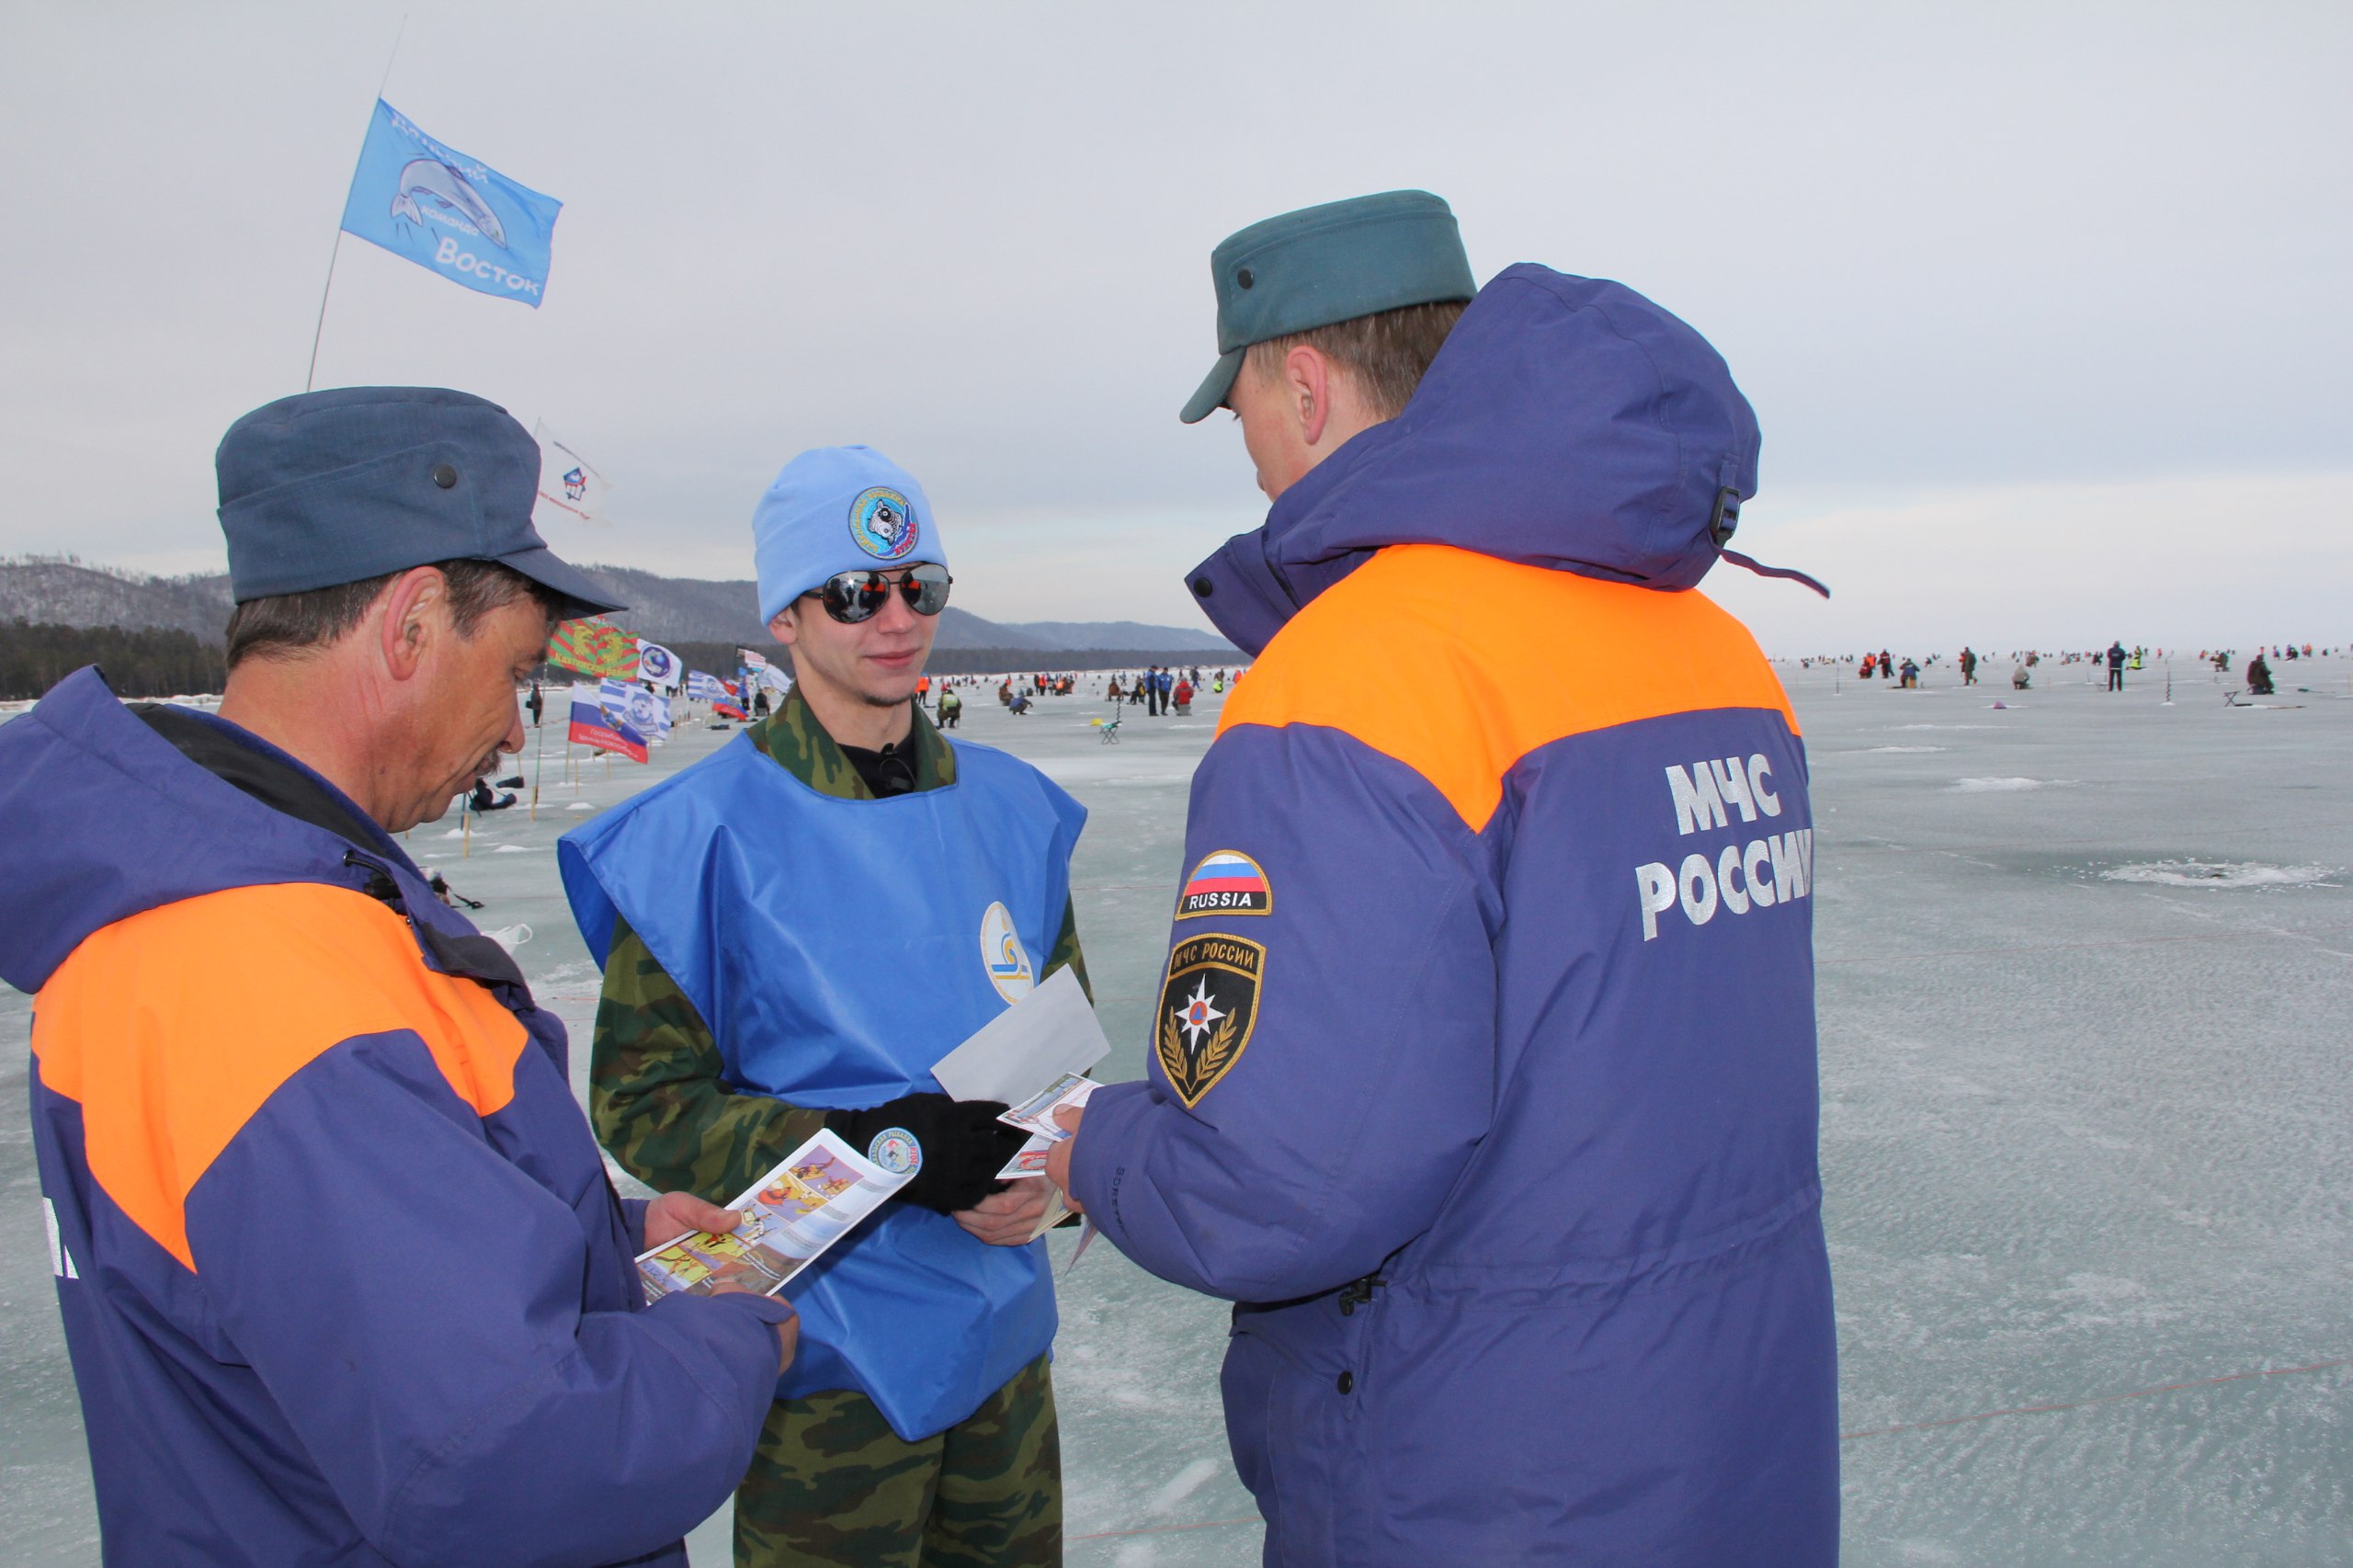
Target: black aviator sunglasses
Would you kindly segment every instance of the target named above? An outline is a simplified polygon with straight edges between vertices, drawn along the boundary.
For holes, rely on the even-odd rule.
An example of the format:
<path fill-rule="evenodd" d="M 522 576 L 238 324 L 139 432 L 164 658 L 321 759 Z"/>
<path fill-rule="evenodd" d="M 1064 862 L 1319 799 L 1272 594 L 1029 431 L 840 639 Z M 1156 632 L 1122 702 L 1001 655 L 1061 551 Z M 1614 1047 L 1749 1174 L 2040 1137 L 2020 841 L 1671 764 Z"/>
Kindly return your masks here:
<path fill-rule="evenodd" d="M 945 567 L 932 562 L 913 566 L 894 580 L 881 571 L 852 571 L 835 574 L 809 592 L 821 601 L 831 619 L 843 624 L 858 624 L 870 619 L 881 609 L 893 587 L 915 614 L 935 617 L 947 606 L 952 579 Z"/>

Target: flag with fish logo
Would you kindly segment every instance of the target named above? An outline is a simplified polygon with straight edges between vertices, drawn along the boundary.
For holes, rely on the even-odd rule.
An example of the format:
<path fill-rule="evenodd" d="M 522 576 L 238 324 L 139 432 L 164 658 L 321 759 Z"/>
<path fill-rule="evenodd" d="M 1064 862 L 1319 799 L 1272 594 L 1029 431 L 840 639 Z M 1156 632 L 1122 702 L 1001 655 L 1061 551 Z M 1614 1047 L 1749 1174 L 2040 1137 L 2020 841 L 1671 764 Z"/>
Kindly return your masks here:
<path fill-rule="evenodd" d="M 360 154 L 341 225 L 343 230 L 478 292 L 520 301 L 536 308 L 540 303 L 551 265 L 552 228 L 563 204 L 438 142 L 379 98 Z"/>

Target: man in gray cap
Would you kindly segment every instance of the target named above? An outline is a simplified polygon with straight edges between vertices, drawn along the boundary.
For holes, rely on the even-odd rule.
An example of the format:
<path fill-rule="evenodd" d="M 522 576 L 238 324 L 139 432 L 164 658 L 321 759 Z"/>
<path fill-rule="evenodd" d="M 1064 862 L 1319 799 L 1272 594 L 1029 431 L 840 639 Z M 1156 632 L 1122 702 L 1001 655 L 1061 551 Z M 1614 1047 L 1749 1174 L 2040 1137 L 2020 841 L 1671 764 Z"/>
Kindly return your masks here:
<path fill-rule="evenodd" d="M 736 1217 L 687 1194 L 620 1201 L 567 1081 L 565 1036 L 505 950 L 437 900 L 398 839 L 523 744 L 516 697 L 557 619 L 619 608 L 549 551 L 529 523 L 540 460 L 535 443 L 501 408 L 455 391 L 354 388 L 281 400 L 236 422 L 216 457 L 234 596 L 221 712 L 117 701 L 95 666 L 70 676 L 0 736 L 0 973 L 39 998 L 33 1118 L 53 1272 L 85 1418 L 107 1561 L 128 1563 L 684 1564 L 680 1537 L 722 1501 L 747 1462 L 798 1329 L 790 1306 L 746 1293 L 645 1302 L 632 1256 L 692 1228 L 731 1229 Z"/>
<path fill-rule="evenodd" d="M 1157 1275 L 1237 1302 L 1222 1383 L 1236 1466 L 1266 1516 L 1270 1565 L 1832 1563 L 1838 1550 L 1835 1347 L 1818 1180 L 1805 758 L 1785 694 L 1744 628 L 1692 589 L 1725 549 L 1756 478 L 1757 425 L 1722 361 L 1692 328 L 1621 285 L 1517 265 L 1475 290 L 1451 212 L 1429 193 L 1402 190 L 1288 213 L 1233 234 L 1212 253 L 1221 358 L 1184 415 L 1231 408 L 1272 510 L 1189 576 L 1205 612 L 1255 661 L 1192 783 L 1186 862 L 1143 1081 L 1099 1090 L 1049 1167 L 1118 1246 Z"/>

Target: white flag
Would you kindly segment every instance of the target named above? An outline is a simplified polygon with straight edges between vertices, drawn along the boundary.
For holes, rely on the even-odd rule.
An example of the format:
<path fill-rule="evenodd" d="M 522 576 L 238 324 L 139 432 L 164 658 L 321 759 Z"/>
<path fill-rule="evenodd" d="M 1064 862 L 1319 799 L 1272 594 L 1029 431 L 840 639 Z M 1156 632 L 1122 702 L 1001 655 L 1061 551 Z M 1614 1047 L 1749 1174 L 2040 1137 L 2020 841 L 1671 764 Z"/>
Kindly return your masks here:
<path fill-rule="evenodd" d="M 534 522 L 550 514 L 592 527 L 609 527 L 612 520 L 607 508 L 611 483 L 582 456 L 539 420 L 532 433 L 543 450 L 538 504 L 534 509 Z"/>
<path fill-rule="evenodd" d="M 639 678 L 665 691 L 677 688 L 682 677 L 683 666 L 673 652 L 662 645 L 642 638 L 637 641 L 640 658 Z"/>

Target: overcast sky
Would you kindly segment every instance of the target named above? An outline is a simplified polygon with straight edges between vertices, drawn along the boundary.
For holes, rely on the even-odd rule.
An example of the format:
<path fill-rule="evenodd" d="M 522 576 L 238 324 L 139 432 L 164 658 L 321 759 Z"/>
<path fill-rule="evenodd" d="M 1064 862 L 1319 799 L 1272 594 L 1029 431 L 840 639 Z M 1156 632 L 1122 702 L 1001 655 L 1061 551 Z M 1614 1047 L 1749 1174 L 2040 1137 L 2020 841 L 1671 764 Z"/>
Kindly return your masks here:
<path fill-rule="evenodd" d="M 574 555 L 686 574 L 748 575 L 748 513 L 781 460 L 811 444 L 870 441 L 923 478 L 952 544 L 961 605 L 994 618 L 1192 619 L 1181 571 L 1263 513 L 1233 427 L 1174 418 L 1214 352 L 1207 251 L 1230 230 L 1292 206 L 1411 185 L 1450 199 L 1482 278 L 1519 259 L 1624 281 L 1684 316 L 1719 346 L 1761 416 L 1765 460 L 1743 543 L 1831 581 L 1834 602 L 1722 568 L 1708 583 L 1773 649 L 2352 639 L 2353 279 L 2353 8 L 2336 5 L 1841 6 L 1101 5 L 108 6 L 10 4 L 0 42 L 6 374 L 0 381 L 0 551 L 58 551 L 153 571 L 218 567 L 210 451 L 237 414 L 301 387 L 327 257 L 380 76 L 406 15 L 385 98 L 439 139 L 565 202 L 542 309 L 472 294 L 360 241 L 345 241 L 325 323 L 320 384 L 440 382 L 483 393 L 559 431 L 615 481 L 620 528 L 551 539 Z"/>

